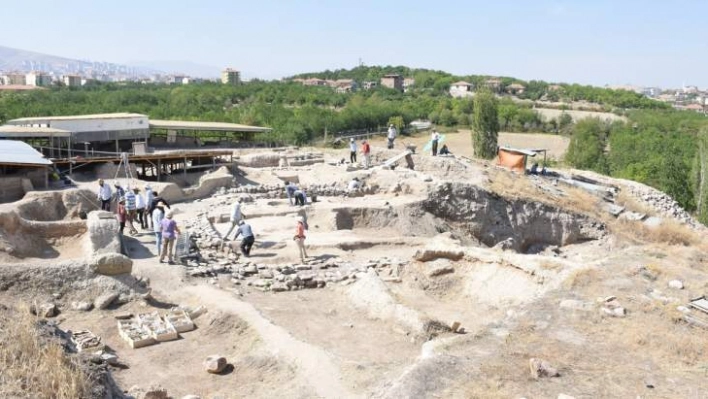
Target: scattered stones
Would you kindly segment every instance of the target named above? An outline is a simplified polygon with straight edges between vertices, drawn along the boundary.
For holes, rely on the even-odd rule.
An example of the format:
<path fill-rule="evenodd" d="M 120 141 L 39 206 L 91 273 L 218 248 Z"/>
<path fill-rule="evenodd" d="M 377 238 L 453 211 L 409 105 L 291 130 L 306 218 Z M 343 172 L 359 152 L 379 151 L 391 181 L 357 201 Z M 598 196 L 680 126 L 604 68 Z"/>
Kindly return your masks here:
<path fill-rule="evenodd" d="M 673 289 L 681 290 L 684 288 L 684 284 L 679 280 L 671 280 L 670 282 L 669 280 L 668 286 Z"/>
<path fill-rule="evenodd" d="M 102 310 L 107 308 L 120 296 L 120 292 L 110 292 L 97 297 L 94 301 L 94 305 L 97 309 Z"/>
<path fill-rule="evenodd" d="M 80 301 L 78 302 L 73 302 L 72 301 L 71 306 L 73 310 L 82 311 L 88 311 L 92 310 L 94 306 L 91 302 Z"/>
<path fill-rule="evenodd" d="M 120 364 L 118 359 L 120 359 L 115 354 L 107 353 L 106 354 L 105 352 L 100 354 L 100 357 L 101 361 L 113 366 L 117 366 Z"/>
<path fill-rule="evenodd" d="M 218 355 L 213 355 L 208 357 L 207 357 L 203 364 L 206 371 L 213 374 L 218 374 L 224 371 L 227 365 L 227 362 L 225 357 Z"/>
<path fill-rule="evenodd" d="M 560 376 L 558 370 L 552 366 L 549 362 L 541 359 L 531 358 L 529 362 L 530 371 L 532 378 L 537 379 L 547 377 L 556 377 Z"/>

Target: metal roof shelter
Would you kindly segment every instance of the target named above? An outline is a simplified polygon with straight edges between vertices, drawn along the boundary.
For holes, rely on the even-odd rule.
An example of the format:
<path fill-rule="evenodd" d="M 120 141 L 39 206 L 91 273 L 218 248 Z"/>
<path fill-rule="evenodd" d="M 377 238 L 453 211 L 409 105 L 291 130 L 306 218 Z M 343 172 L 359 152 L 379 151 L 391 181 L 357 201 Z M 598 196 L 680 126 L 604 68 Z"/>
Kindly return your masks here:
<path fill-rule="evenodd" d="M 60 129 L 41 127 L 32 127 L 8 125 L 0 126 L 0 139 L 5 138 L 41 138 L 64 137 L 71 137 L 71 132 L 66 130 Z"/>
<path fill-rule="evenodd" d="M 266 132 L 272 130 L 271 128 L 261 127 L 230 123 L 214 122 L 186 121 L 168 120 L 149 120 L 149 124 L 150 128 L 160 129 L 179 130 L 210 131 L 241 132 Z"/>
<path fill-rule="evenodd" d="M 22 141 L 6 140 L 0 140 L 0 165 L 7 166 L 48 166 L 54 164 L 50 160 L 45 158 L 41 153 L 37 151 L 28 144 Z"/>
<path fill-rule="evenodd" d="M 39 124 L 45 124 L 49 122 L 56 121 L 88 120 L 97 119 L 122 119 L 140 117 L 147 117 L 146 115 L 131 113 L 110 113 L 106 114 L 89 114 L 85 115 L 63 116 L 30 117 L 14 119 L 7 121 L 7 124 L 14 125 Z"/>

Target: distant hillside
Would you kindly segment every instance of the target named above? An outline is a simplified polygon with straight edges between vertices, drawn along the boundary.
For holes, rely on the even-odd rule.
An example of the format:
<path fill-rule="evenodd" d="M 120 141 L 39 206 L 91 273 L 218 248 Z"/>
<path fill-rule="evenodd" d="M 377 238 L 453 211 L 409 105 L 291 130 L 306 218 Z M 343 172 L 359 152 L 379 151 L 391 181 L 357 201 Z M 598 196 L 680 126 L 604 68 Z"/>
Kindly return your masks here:
<path fill-rule="evenodd" d="M 75 73 L 87 76 L 106 74 L 134 76 L 143 75 L 148 75 L 160 72 L 155 69 L 103 62 L 94 61 L 78 60 L 8 47 L 0 46 L 0 71 L 8 71 L 28 72 L 34 70 L 42 71 L 58 75 L 70 73 Z"/>

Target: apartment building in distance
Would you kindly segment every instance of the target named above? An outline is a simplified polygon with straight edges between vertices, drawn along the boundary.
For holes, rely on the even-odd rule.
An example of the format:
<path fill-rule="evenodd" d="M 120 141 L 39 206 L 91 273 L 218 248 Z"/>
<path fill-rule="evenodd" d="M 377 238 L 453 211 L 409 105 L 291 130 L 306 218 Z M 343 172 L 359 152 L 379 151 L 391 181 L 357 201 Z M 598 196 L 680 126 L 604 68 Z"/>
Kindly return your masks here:
<path fill-rule="evenodd" d="M 62 80 L 63 84 L 68 87 L 78 87 L 82 86 L 82 77 L 78 75 L 63 75 Z"/>
<path fill-rule="evenodd" d="M 25 74 L 21 73 L 8 73 L 0 77 L 0 83 L 4 85 L 26 85 L 26 78 Z"/>
<path fill-rule="evenodd" d="M 241 83 L 240 76 L 240 72 L 231 68 L 227 68 L 222 71 L 221 78 L 222 84 L 234 85 L 238 85 Z"/>
<path fill-rule="evenodd" d="M 53 80 L 51 75 L 43 72 L 34 71 L 26 74 L 26 85 L 33 86 L 43 87 L 50 86 Z"/>
<path fill-rule="evenodd" d="M 387 87 L 395 90 L 404 91 L 404 79 L 401 75 L 395 74 L 388 74 L 381 78 L 380 82 L 381 86 Z"/>

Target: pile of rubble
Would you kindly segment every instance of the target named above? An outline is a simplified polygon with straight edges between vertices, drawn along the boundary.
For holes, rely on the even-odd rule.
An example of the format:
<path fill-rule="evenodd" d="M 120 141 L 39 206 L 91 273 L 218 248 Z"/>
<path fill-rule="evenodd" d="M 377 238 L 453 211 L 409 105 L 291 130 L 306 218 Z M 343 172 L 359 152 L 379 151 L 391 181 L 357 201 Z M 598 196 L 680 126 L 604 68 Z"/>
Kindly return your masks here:
<path fill-rule="evenodd" d="M 699 228 L 701 225 L 691 217 L 689 213 L 684 210 L 673 198 L 666 194 L 649 186 L 631 181 L 623 181 L 627 191 L 641 203 L 653 209 L 662 216 L 676 219 L 683 223 L 685 223 L 694 228 Z"/>
<path fill-rule="evenodd" d="M 219 256 L 214 252 L 208 252 L 205 258 L 190 263 L 186 274 L 195 278 L 205 277 L 213 278 L 212 282 L 216 283 L 216 277 L 221 274 L 230 275 L 230 280 L 234 285 L 251 287 L 264 291 L 281 292 L 312 288 L 323 288 L 329 284 L 338 283 L 342 285 L 347 285 L 354 282 L 370 269 L 374 270 L 381 276 L 384 281 L 395 282 L 400 282 L 400 272 L 407 262 L 396 259 L 383 258 L 369 261 L 362 264 L 353 264 L 337 258 L 326 259 L 312 259 L 303 264 L 290 263 L 273 265 L 261 264 L 238 258 L 230 253 L 231 258 Z"/>

